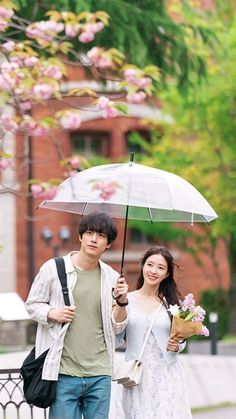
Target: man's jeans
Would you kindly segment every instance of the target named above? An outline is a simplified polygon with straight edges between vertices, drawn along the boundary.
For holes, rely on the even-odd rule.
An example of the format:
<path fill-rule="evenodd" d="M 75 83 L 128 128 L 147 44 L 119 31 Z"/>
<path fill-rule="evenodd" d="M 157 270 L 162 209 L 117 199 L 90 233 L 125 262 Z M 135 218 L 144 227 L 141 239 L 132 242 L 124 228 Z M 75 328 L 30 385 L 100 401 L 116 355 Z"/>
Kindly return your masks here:
<path fill-rule="evenodd" d="M 76 377 L 60 374 L 57 383 L 56 398 L 50 408 L 49 415 L 49 419 L 83 419 L 106 419 L 108 418 L 110 398 L 111 388 L 111 376 L 80 377 Z"/>

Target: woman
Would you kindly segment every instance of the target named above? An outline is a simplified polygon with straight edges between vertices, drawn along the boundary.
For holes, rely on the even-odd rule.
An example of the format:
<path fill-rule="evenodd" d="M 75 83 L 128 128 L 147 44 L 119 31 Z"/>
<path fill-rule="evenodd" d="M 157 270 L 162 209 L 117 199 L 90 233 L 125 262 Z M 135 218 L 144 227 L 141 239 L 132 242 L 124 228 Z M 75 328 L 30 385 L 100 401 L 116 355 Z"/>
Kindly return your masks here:
<path fill-rule="evenodd" d="M 179 342 L 170 337 L 171 320 L 167 309 L 169 305 L 179 304 L 180 296 L 174 277 L 174 262 L 171 253 L 164 247 L 151 247 L 144 255 L 141 262 L 141 271 L 137 283 L 136 291 L 129 293 L 128 298 L 129 303 L 126 308 L 128 312 L 128 324 L 125 331 L 126 341 L 126 350 L 125 359 L 129 360 L 138 358 L 146 332 L 153 317 L 156 313 L 155 320 L 145 348 L 142 360 L 143 364 L 143 369 L 141 381 L 137 386 L 129 388 L 123 388 L 123 407 L 125 419 L 191 419 L 192 415 L 187 401 L 184 374 L 178 359 L 177 354 L 183 350 L 186 342 Z"/>

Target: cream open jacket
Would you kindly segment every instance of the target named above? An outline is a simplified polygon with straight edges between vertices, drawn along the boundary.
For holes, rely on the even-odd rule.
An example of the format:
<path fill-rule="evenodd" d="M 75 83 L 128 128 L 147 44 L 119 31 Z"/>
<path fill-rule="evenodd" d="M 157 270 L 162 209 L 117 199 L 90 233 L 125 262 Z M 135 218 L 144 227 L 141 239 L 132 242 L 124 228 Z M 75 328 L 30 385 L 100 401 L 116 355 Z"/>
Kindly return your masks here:
<path fill-rule="evenodd" d="M 63 326 L 59 323 L 55 322 L 48 322 L 47 317 L 48 312 L 53 308 L 60 308 L 64 306 L 64 301 L 60 282 L 57 275 L 56 265 L 53 258 L 43 264 L 32 285 L 26 304 L 26 308 L 30 316 L 30 318 L 38 322 L 35 345 L 36 347 L 36 357 L 49 348 L 50 349 L 45 360 L 42 374 L 42 378 L 46 380 L 57 380 L 59 371 L 60 363 L 64 340 L 69 324 L 69 322 Z M 101 299 L 102 317 L 104 332 L 104 336 L 112 366 L 115 352 L 115 335 L 121 333 L 126 326 L 127 320 L 117 324 L 112 313 L 112 300 L 111 291 L 114 286 L 119 274 L 104 262 L 100 261 L 101 273 Z M 69 291 L 70 304 L 74 306 L 74 301 L 72 292 L 77 280 L 77 274 L 71 260 L 71 252 L 64 257 L 66 274 L 67 274 L 67 283 Z"/>

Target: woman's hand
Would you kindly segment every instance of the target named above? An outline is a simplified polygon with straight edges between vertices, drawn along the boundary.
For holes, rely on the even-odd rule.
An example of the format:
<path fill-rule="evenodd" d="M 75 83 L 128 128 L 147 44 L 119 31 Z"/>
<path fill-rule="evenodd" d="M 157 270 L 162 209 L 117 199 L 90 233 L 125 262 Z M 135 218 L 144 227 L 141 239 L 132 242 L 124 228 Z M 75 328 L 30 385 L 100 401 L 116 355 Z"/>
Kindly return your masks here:
<path fill-rule="evenodd" d="M 174 352 L 178 352 L 179 348 L 179 342 L 173 338 L 170 337 L 167 344 L 167 351 Z"/>
<path fill-rule="evenodd" d="M 49 311 L 47 317 L 49 322 L 50 321 L 56 321 L 60 323 L 65 323 L 69 322 L 71 323 L 75 315 L 76 307 L 74 306 L 65 306 L 64 308 L 58 309 L 52 309 Z"/>
<path fill-rule="evenodd" d="M 128 285 L 126 282 L 124 277 L 119 277 L 117 280 L 116 285 L 114 289 L 114 294 L 117 300 L 118 298 L 119 302 L 124 303 L 127 301 Z"/>

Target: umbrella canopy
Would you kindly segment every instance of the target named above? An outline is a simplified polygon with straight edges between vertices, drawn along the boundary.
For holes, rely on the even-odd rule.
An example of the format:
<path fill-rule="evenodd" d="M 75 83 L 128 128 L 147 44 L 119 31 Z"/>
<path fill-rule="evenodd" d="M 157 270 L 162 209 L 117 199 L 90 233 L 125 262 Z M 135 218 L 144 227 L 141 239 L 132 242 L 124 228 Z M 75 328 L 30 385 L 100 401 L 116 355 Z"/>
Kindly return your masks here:
<path fill-rule="evenodd" d="M 100 211 L 108 213 L 113 218 L 127 218 L 127 206 L 129 209 L 128 218 L 136 220 L 148 220 L 154 222 L 210 222 L 219 217 L 199 191 L 188 182 L 182 178 L 172 173 L 142 165 L 130 161 L 129 163 L 103 165 L 90 168 L 78 173 L 60 184 L 58 193 L 54 199 L 42 202 L 39 207 L 79 214 L 87 214 L 93 211 Z"/>

